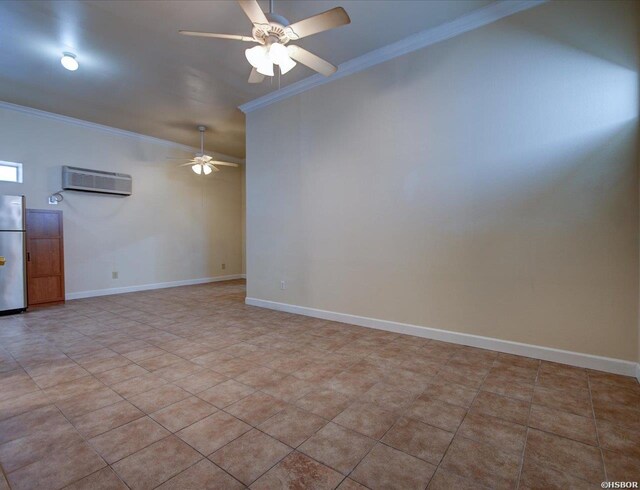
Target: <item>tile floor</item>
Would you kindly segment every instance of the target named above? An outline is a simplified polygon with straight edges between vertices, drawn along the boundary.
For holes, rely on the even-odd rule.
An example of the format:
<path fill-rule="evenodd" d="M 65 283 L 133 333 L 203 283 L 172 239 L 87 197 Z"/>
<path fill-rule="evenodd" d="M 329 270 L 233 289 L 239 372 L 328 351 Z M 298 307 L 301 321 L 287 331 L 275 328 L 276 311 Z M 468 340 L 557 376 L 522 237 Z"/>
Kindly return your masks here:
<path fill-rule="evenodd" d="M 0 489 L 145 489 L 324 488 L 361 489 L 599 488 L 601 480 L 640 481 L 640 387 L 635 379 L 515 356 L 245 306 L 243 281 L 221 283 L 72 301 L 67 304 L 0 319 Z"/>

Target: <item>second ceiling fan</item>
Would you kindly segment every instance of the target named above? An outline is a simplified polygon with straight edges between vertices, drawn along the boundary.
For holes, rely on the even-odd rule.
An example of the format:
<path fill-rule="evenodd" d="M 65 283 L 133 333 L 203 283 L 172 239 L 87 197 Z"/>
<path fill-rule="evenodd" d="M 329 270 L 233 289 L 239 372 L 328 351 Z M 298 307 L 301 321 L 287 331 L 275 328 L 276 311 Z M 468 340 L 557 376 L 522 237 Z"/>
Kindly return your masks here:
<path fill-rule="evenodd" d="M 273 0 L 270 0 L 270 13 L 265 14 L 256 0 L 237 0 L 240 6 L 253 24 L 252 36 L 248 36 L 229 34 L 220 34 L 205 32 L 179 30 L 180 34 L 191 36 L 236 40 L 254 43 L 259 45 L 245 50 L 245 56 L 253 67 L 249 79 L 249 83 L 261 83 L 266 76 L 274 76 L 274 65 L 278 66 L 281 74 L 285 74 L 296 65 L 296 61 L 326 76 L 332 75 L 337 69 L 334 65 L 306 50 L 298 46 L 287 44 L 291 41 L 300 39 L 350 23 L 350 19 L 343 7 L 336 7 L 325 12 L 291 24 L 287 19 L 272 12 Z"/>

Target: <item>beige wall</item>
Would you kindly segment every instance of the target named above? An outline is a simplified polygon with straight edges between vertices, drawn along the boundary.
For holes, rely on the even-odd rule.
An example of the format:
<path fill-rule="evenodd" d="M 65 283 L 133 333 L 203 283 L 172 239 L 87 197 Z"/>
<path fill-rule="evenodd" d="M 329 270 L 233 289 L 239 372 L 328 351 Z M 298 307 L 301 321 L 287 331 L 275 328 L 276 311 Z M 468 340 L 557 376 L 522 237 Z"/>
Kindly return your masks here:
<path fill-rule="evenodd" d="M 64 217 L 66 285 L 67 293 L 72 293 L 237 274 L 242 273 L 241 212 L 242 207 L 241 184 L 243 169 L 224 169 L 212 178 L 199 178 L 187 168 L 177 168 L 177 161 L 167 162 L 167 157 L 186 156 L 190 155 L 175 145 L 122 135 L 0 108 L 0 160 L 21 162 L 24 166 L 24 184 L 0 183 L 0 194 L 25 194 L 28 208 L 61 209 Z M 133 195 L 125 198 L 65 191 L 63 202 L 55 207 L 47 204 L 47 196 L 61 188 L 61 165 L 67 165 L 132 174 L 133 180 Z M 118 270 L 119 279 L 112 279 L 113 270 Z"/>
<path fill-rule="evenodd" d="M 247 114 L 247 268 L 249 297 L 628 360 L 638 359 L 638 93 L 637 12 L 631 2 L 553 2 Z M 280 280 L 287 281 L 287 290 L 280 290 Z"/>

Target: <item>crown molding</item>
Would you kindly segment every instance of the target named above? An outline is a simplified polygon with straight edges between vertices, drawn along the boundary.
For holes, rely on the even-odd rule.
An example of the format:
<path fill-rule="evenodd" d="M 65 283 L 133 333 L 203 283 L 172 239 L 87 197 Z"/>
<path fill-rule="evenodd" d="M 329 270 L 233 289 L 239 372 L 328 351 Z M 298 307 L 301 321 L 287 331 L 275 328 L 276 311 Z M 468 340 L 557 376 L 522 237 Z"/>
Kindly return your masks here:
<path fill-rule="evenodd" d="M 484 26 L 516 13 L 532 8 L 547 2 L 549 0 L 500 0 L 478 9 L 451 21 L 419 32 L 403 39 L 340 64 L 336 73 L 329 77 L 318 74 L 311 76 L 239 106 L 240 110 L 246 114 L 314 88 L 334 81 L 361 71 L 373 66 Z"/>
<path fill-rule="evenodd" d="M 73 125 L 97 130 L 115 135 L 128 137 L 150 142 L 190 152 L 199 152 L 199 148 L 193 147 L 172 141 L 117 128 L 50 112 L 45 111 L 4 101 L 0 101 L 0 109 L 4 109 Z M 246 160 L 217 152 L 214 152 L 215 156 L 233 163 L 244 164 Z"/>

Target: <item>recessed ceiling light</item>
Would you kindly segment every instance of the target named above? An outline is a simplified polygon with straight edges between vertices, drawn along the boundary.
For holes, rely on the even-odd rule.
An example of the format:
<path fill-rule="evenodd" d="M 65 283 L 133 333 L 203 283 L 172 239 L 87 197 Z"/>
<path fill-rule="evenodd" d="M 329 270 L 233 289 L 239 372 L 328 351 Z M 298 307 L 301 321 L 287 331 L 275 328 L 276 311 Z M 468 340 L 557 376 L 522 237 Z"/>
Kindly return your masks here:
<path fill-rule="evenodd" d="M 66 69 L 70 71 L 75 71 L 80 67 L 76 59 L 76 55 L 72 53 L 68 52 L 64 52 L 61 61 L 62 66 Z"/>

